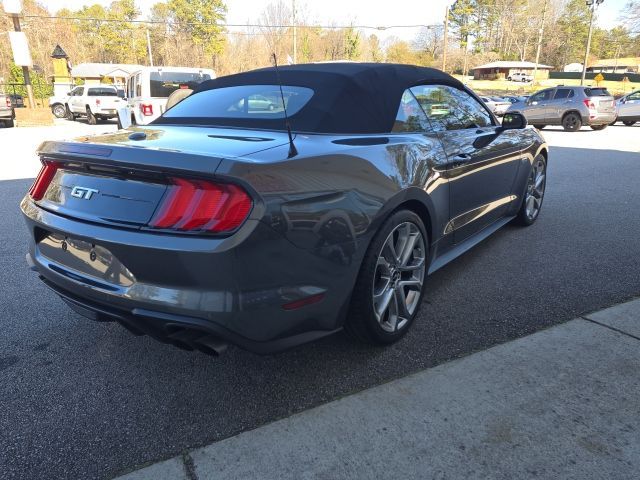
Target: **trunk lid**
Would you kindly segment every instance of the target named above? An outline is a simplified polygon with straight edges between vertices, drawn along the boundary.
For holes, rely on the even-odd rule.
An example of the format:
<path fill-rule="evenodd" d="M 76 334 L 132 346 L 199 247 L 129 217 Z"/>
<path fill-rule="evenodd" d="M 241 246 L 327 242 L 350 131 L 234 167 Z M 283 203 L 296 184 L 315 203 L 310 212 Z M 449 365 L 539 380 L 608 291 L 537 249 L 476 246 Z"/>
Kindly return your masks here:
<path fill-rule="evenodd" d="M 40 203 L 42 207 L 60 214 L 66 216 L 99 223 L 106 223 L 137 227 L 147 224 L 168 187 L 159 179 L 126 177 L 122 177 L 114 171 L 95 170 L 89 171 L 61 168 L 55 174 L 50 185 Z"/>
<path fill-rule="evenodd" d="M 38 202 L 41 207 L 59 214 L 88 221 L 137 228 L 147 225 L 170 188 L 170 177 L 189 178 L 212 178 L 223 158 L 231 159 L 271 149 L 288 143 L 287 133 L 192 127 L 153 127 L 134 128 L 134 129 L 92 137 L 80 138 L 72 142 L 45 142 L 40 146 L 39 153 L 45 160 L 58 166 L 43 196 Z"/>

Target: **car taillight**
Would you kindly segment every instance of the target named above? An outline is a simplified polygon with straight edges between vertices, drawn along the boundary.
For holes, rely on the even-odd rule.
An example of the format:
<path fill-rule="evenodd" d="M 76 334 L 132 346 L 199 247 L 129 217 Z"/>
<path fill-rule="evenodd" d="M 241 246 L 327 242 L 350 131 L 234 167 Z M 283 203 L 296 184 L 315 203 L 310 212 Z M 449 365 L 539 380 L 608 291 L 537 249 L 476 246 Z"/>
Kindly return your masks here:
<path fill-rule="evenodd" d="M 96 102 L 96 104 L 98 107 L 101 103 L 100 99 L 96 99 L 95 104 Z"/>
<path fill-rule="evenodd" d="M 583 100 L 583 102 L 590 110 L 594 110 L 595 109 L 595 105 L 590 99 L 587 99 Z"/>
<path fill-rule="evenodd" d="M 6 98 L 6 106 L 11 108 L 12 104 L 10 97 L 6 97 L 5 100 Z"/>
<path fill-rule="evenodd" d="M 60 165 L 54 162 L 46 163 L 42 166 L 40 171 L 29 191 L 31 198 L 36 201 L 42 199 Z"/>
<path fill-rule="evenodd" d="M 252 202 L 249 196 L 241 187 L 230 184 L 220 184 L 202 180 L 190 180 L 178 178 L 172 178 L 168 191 L 154 216 L 148 225 L 153 228 L 186 231 L 228 232 L 237 228 L 247 219 L 252 206 Z"/>
<path fill-rule="evenodd" d="M 143 116 L 149 116 L 153 115 L 153 105 L 151 104 L 140 104 L 140 110 Z"/>

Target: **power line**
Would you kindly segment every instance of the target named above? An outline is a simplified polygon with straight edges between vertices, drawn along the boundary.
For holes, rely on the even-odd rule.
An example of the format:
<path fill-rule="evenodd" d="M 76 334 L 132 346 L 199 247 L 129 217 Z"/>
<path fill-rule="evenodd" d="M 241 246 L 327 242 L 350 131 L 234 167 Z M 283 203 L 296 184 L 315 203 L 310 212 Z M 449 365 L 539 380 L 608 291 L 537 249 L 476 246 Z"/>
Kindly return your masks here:
<path fill-rule="evenodd" d="M 136 19 L 130 20 L 107 18 L 86 17 L 43 15 L 24 15 L 25 18 L 59 20 L 93 22 L 122 23 L 151 24 L 159 24 L 173 26 L 187 25 L 190 26 L 217 26 L 223 28 L 291 28 L 295 27 L 300 28 L 345 29 L 363 29 L 378 30 L 401 29 L 432 28 L 442 28 L 442 25 L 413 24 L 403 25 L 380 25 L 376 26 L 370 25 L 296 25 L 289 24 L 277 25 L 266 25 L 258 23 L 250 24 L 235 24 L 211 22 L 181 22 L 157 20 L 146 20 Z"/>

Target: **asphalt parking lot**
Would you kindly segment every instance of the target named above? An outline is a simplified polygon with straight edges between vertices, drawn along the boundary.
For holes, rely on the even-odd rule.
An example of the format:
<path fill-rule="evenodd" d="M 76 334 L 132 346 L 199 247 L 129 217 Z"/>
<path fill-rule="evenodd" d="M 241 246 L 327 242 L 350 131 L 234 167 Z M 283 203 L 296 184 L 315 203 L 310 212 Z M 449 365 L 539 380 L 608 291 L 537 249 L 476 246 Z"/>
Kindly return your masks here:
<path fill-rule="evenodd" d="M 0 129 L 0 145 L 9 145 L 9 154 L 2 154 L 0 180 L 0 279 L 2 286 L 0 320 L 0 479 L 101 479 L 261 425 L 342 396 L 544 328 L 640 294 L 640 127 L 613 126 L 598 132 L 587 129 L 571 134 L 549 127 L 543 133 L 551 146 L 546 197 L 540 219 L 529 229 L 508 226 L 428 279 L 426 300 L 415 326 L 400 343 L 382 350 L 352 344 L 340 334 L 280 355 L 261 357 L 234 348 L 219 358 L 181 351 L 142 337 L 134 337 L 117 325 L 92 323 L 73 313 L 28 270 L 24 258 L 28 237 L 17 207 L 39 165 L 33 151 L 40 140 L 114 129 L 115 125 L 92 126 L 59 122 L 55 127 Z"/>

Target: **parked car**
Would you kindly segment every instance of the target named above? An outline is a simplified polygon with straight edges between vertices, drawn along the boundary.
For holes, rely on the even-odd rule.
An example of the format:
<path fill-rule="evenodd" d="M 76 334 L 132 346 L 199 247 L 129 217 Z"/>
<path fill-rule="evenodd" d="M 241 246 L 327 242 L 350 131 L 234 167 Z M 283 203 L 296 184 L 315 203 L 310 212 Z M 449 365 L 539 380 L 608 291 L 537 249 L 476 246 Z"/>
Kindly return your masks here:
<path fill-rule="evenodd" d="M 43 168 L 21 204 L 31 238 L 27 258 L 42 280 L 76 311 L 94 320 L 119 322 L 132 331 L 190 350 L 220 353 L 229 342 L 259 353 L 280 351 L 345 329 L 357 339 L 378 344 L 394 343 L 406 333 L 417 315 L 425 290 L 425 278 L 510 221 L 529 226 L 538 219 L 545 192 L 548 149 L 541 135 L 519 114 L 506 115 L 501 125 L 479 97 L 453 77 L 434 69 L 390 64 L 326 63 L 264 68 L 207 81 L 148 126 L 129 127 L 127 115 L 119 118 L 126 130 L 72 141 L 46 141 L 39 148 Z M 282 88 L 281 107 L 273 111 L 250 107 L 249 97 L 266 97 Z M 238 111 L 234 107 L 244 100 L 248 108 Z"/>
<path fill-rule="evenodd" d="M 69 96 L 68 94 L 63 96 L 53 96 L 49 97 L 49 107 L 56 118 L 63 118 L 67 117 L 67 112 L 66 105 L 68 101 Z"/>
<path fill-rule="evenodd" d="M 511 105 L 511 102 L 502 98 L 498 97 L 489 97 L 483 96 L 479 98 L 490 108 L 492 112 L 498 116 L 502 116 L 507 110 Z"/>
<path fill-rule="evenodd" d="M 533 76 L 529 74 L 521 72 L 517 72 L 519 73 L 514 73 L 507 77 L 508 82 L 509 81 L 520 82 L 532 82 L 533 80 Z"/>
<path fill-rule="evenodd" d="M 215 78 L 213 70 L 208 69 L 181 67 L 145 67 L 129 76 L 127 81 L 126 90 L 127 103 L 132 120 L 134 124 L 145 125 L 150 123 L 161 115 L 165 110 L 168 97 L 177 89 L 194 89 L 202 82 Z"/>
<path fill-rule="evenodd" d="M 513 104 L 507 112 L 515 112 L 524 114 L 528 122 L 540 129 L 548 125 L 560 125 L 567 131 L 577 131 L 584 125 L 588 125 L 594 130 L 601 130 L 616 119 L 616 109 L 614 99 L 605 88 L 599 87 L 569 86 L 558 86 L 540 91 L 532 95 L 524 102 Z"/>
<path fill-rule="evenodd" d="M 13 127 L 14 125 L 15 113 L 12 101 L 8 94 L 0 94 L 0 122 L 2 122 L 5 127 Z"/>
<path fill-rule="evenodd" d="M 126 106 L 125 101 L 118 96 L 118 89 L 112 85 L 106 84 L 91 84 L 76 87 L 72 90 L 66 100 L 66 112 L 67 116 L 70 120 L 74 120 L 78 117 L 85 116 L 89 124 L 95 124 L 100 120 L 108 119 L 117 117 L 117 109 Z"/>
<path fill-rule="evenodd" d="M 617 114 L 616 119 L 613 123 L 620 121 L 627 126 L 631 126 L 640 121 L 640 90 L 637 90 L 626 95 L 620 98 L 616 101 Z"/>
<path fill-rule="evenodd" d="M 15 108 L 25 108 L 24 99 L 21 95 L 16 94 L 10 94 L 9 97 L 11 98 L 12 106 Z"/>

